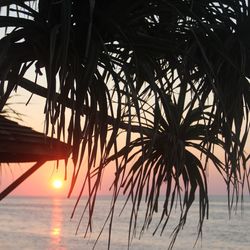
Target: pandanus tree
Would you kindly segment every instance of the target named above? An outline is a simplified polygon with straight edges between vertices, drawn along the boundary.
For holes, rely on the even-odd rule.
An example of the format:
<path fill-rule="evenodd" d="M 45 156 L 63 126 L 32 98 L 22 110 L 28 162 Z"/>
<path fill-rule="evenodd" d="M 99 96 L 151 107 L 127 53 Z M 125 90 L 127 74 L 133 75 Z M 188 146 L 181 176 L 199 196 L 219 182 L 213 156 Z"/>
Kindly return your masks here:
<path fill-rule="evenodd" d="M 121 0 L 117 1 L 89 0 L 78 1 L 72 0 L 53 1 L 45 0 L 1 0 L 0 5 L 1 9 L 0 24 L 4 33 L 0 43 L 1 110 L 12 92 L 20 87 L 46 98 L 45 109 L 46 132 L 52 131 L 53 135 L 64 139 L 73 146 L 72 155 L 74 166 L 69 196 L 73 189 L 81 168 L 86 168 L 86 178 L 83 184 L 83 189 L 88 189 L 89 196 L 86 207 L 89 211 L 89 222 L 86 230 L 90 229 L 96 200 L 103 173 L 110 164 L 116 164 L 112 187 L 113 193 L 112 205 L 108 218 L 111 230 L 115 206 L 119 194 L 124 193 L 132 203 L 129 238 L 132 238 L 137 221 L 137 215 L 143 200 L 146 204 L 145 220 L 141 231 L 148 227 L 155 213 L 161 210 L 162 214 L 157 230 L 160 226 L 164 230 L 172 210 L 175 199 L 179 200 L 180 208 L 180 221 L 174 232 L 170 248 L 172 247 L 178 233 L 185 223 L 188 213 L 197 193 L 200 206 L 199 233 L 201 233 L 203 221 L 208 212 L 208 195 L 206 169 L 208 162 L 221 174 L 227 187 L 229 200 L 235 193 L 237 197 L 245 184 L 249 184 L 249 155 L 245 149 L 248 137 L 250 96 L 249 80 L 250 41 L 248 30 L 250 26 L 249 5 L 248 0 Z M 26 78 L 28 71 L 34 71 L 36 76 L 33 82 Z M 46 80 L 42 86 L 37 80 L 40 74 L 45 74 Z M 164 198 L 164 207 L 159 207 L 160 193 Z M 122 146 L 119 140 L 121 132 L 125 141 Z M 223 152 L 224 157 L 217 157 L 216 150 Z M 88 166 L 82 164 L 85 156 L 88 160 Z M 69 117 L 66 117 L 66 110 L 70 110 Z"/>

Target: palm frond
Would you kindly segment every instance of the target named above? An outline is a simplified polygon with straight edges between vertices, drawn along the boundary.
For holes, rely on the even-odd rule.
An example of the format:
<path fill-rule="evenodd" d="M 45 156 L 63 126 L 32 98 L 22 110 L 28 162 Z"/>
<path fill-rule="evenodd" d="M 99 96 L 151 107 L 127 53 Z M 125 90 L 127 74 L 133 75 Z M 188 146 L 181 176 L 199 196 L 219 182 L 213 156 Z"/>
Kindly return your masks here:
<path fill-rule="evenodd" d="M 154 213 L 158 211 L 158 203 L 161 190 L 165 188 L 165 204 L 162 210 L 162 217 L 158 227 L 165 228 L 172 210 L 175 199 L 179 199 L 181 208 L 180 221 L 173 235 L 172 247 L 179 231 L 185 224 L 188 211 L 194 200 L 196 192 L 199 192 L 200 209 L 199 234 L 208 208 L 208 196 L 206 172 L 206 166 L 209 160 L 219 172 L 226 183 L 229 192 L 233 188 L 233 194 L 239 195 L 239 182 L 249 183 L 249 171 L 246 147 L 248 139 L 250 94 L 249 89 L 249 39 L 247 30 L 249 26 L 249 2 L 244 0 L 197 1 L 181 0 L 154 0 L 88 1 L 53 1 L 41 0 L 27 1 L 1 0 L 0 27 L 5 28 L 5 34 L 0 41 L 0 110 L 4 107 L 10 94 L 20 86 L 24 87 L 33 93 L 46 98 L 45 110 L 46 132 L 50 131 L 59 138 L 66 134 L 68 143 L 74 146 L 72 154 L 74 165 L 70 195 L 78 178 L 83 160 L 87 158 L 87 174 L 82 187 L 89 189 L 89 199 L 86 207 L 89 211 L 89 220 L 88 229 L 91 229 L 96 197 L 102 180 L 103 172 L 109 162 L 115 161 L 116 171 L 114 176 L 112 208 L 108 217 L 112 221 L 117 197 L 123 191 L 133 203 L 130 225 L 129 242 L 132 237 L 136 224 L 137 214 L 144 195 L 147 206 L 142 232 L 149 226 Z M 24 78 L 33 68 L 37 77 L 34 83 Z M 218 149 L 224 151 L 225 159 L 219 159 L 213 152 Z M 125 144 L 121 147 L 118 135 L 125 131 Z M 37 79 L 44 71 L 47 81 L 42 85 Z M 198 151 L 205 158 L 204 162 L 193 151 Z M 66 109 L 71 109 L 70 118 L 66 119 Z M 79 200 L 82 194 L 80 190 Z"/>

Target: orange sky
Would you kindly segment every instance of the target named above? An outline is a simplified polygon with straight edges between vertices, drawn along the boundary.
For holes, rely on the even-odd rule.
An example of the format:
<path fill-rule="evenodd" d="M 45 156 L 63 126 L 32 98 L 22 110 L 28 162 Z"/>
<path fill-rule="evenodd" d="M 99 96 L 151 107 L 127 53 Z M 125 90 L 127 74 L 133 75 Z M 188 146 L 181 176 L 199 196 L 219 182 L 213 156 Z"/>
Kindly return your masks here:
<path fill-rule="evenodd" d="M 27 180 L 18 187 L 12 194 L 17 195 L 44 196 L 62 196 L 66 197 L 69 189 L 70 181 L 70 174 L 74 165 L 69 162 L 68 169 L 68 180 L 64 182 L 63 188 L 59 190 L 54 189 L 51 184 L 52 180 L 57 177 L 63 179 L 64 175 L 64 168 L 63 164 L 60 164 L 59 170 L 55 170 L 55 162 L 48 162 L 43 166 Z M 15 96 L 10 99 L 11 107 L 23 115 L 24 124 L 41 132 L 43 131 L 43 118 L 44 99 L 40 98 L 34 96 L 26 107 L 25 103 L 31 95 L 24 91 L 18 91 L 17 96 Z M 2 166 L 1 183 L 0 190 L 2 190 L 23 172 L 32 164 L 26 164 L 19 166 L 17 164 L 9 166 L 5 165 Z M 209 194 L 226 194 L 226 187 L 221 178 L 213 168 L 211 165 L 208 174 L 209 172 Z M 100 194 L 108 194 L 108 190 L 113 180 L 113 171 L 107 169 Z M 74 194 L 78 194 L 82 179 L 79 179 L 79 183 Z"/>
<path fill-rule="evenodd" d="M 58 178 L 62 180 L 64 179 L 64 165 L 62 162 L 58 170 L 56 170 L 55 163 L 51 161 L 45 164 L 31 176 L 19 186 L 16 190 L 11 193 L 12 195 L 29 196 L 61 196 L 65 197 L 67 196 L 70 184 L 70 173 L 73 166 L 72 164 L 68 164 L 69 173 L 67 181 L 63 181 L 63 188 L 58 190 L 53 188 L 52 184 L 53 180 Z M 1 190 L 13 181 L 27 169 L 33 164 L 25 164 L 17 165 L 19 164 L 4 165 L 2 166 L 1 183 L 0 190 Z M 209 175 L 209 182 L 208 180 L 210 194 L 226 194 L 226 187 L 223 183 L 220 176 L 213 171 L 210 170 Z M 100 190 L 100 194 L 109 194 L 109 188 L 113 178 L 113 173 L 107 171 L 105 175 L 104 181 L 102 185 L 102 189 Z M 78 183 L 74 192 L 73 195 L 77 195 L 80 189 L 81 179 L 79 179 Z"/>
<path fill-rule="evenodd" d="M 46 163 L 32 175 L 27 179 L 15 190 L 10 195 L 27 196 L 58 196 L 67 197 L 71 181 L 71 176 L 73 168 L 73 163 L 69 161 L 67 168 L 68 176 L 66 182 L 64 179 L 65 169 L 65 165 L 63 161 L 60 161 L 58 170 L 56 167 L 56 163 L 54 161 L 50 161 Z M 24 163 L 20 164 L 9 164 L 11 165 L 4 164 L 1 166 L 2 170 L 1 179 L 0 191 L 4 189 L 8 185 L 21 175 L 23 172 L 33 165 L 33 163 Z M 101 195 L 105 195 L 110 194 L 109 189 L 113 179 L 113 171 L 105 171 L 102 186 L 100 192 Z M 79 192 L 85 176 L 83 171 L 79 174 L 79 178 L 78 180 L 72 196 L 76 196 Z M 55 189 L 53 186 L 53 182 L 56 178 L 63 181 L 63 187 L 60 189 Z M 87 190 L 82 194 L 87 195 L 88 191 Z M 84 171 L 84 164 L 82 169 Z"/>

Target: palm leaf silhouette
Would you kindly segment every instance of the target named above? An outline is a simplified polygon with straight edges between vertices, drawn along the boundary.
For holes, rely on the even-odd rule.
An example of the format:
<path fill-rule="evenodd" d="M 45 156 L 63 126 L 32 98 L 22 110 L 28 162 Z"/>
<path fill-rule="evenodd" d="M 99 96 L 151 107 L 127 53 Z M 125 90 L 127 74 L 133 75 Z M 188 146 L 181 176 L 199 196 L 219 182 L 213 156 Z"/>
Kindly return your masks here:
<path fill-rule="evenodd" d="M 171 249 L 179 231 L 185 223 L 188 211 L 194 200 L 197 188 L 199 192 L 200 210 L 199 234 L 201 232 L 203 221 L 208 210 L 208 200 L 207 179 L 205 174 L 207 162 L 211 161 L 224 179 L 228 188 L 228 195 L 240 192 L 239 185 L 249 179 L 249 154 L 245 149 L 248 138 L 250 97 L 249 90 L 249 39 L 247 31 L 249 26 L 249 10 L 248 1 L 201 1 L 166 0 L 74 1 L 66 0 L 62 1 L 34 0 L 26 1 L 5 0 L 0 3 L 0 27 L 5 28 L 5 34 L 0 41 L 0 110 L 4 107 L 11 93 L 20 86 L 35 94 L 46 97 L 45 112 L 46 132 L 55 132 L 58 138 L 67 135 L 66 141 L 73 146 L 72 158 L 75 164 L 69 196 L 75 185 L 84 157 L 88 158 L 87 174 L 82 188 L 89 188 L 89 198 L 86 209 L 89 208 L 89 229 L 90 229 L 96 198 L 105 168 L 113 160 L 116 164 L 116 173 L 114 177 L 112 208 L 108 217 L 111 221 L 118 194 L 123 191 L 133 203 L 131 217 L 129 239 L 133 237 L 133 231 L 136 226 L 136 216 L 144 194 L 147 208 L 143 230 L 150 224 L 153 214 L 158 211 L 158 202 L 161 188 L 165 188 L 165 204 L 162 210 L 162 218 L 159 224 L 164 230 L 172 210 L 174 199 L 181 197 L 180 224 L 176 227 L 170 247 Z M 34 83 L 26 78 L 26 74 L 34 69 L 36 76 Z M 213 152 L 220 148 L 224 153 L 226 159 L 218 159 Z M 125 133 L 125 145 L 121 149 L 118 138 L 121 132 Z M 43 85 L 37 80 L 41 74 L 45 74 L 47 80 Z M 66 109 L 71 110 L 69 119 L 66 119 Z M 202 161 L 195 151 L 205 156 Z"/>

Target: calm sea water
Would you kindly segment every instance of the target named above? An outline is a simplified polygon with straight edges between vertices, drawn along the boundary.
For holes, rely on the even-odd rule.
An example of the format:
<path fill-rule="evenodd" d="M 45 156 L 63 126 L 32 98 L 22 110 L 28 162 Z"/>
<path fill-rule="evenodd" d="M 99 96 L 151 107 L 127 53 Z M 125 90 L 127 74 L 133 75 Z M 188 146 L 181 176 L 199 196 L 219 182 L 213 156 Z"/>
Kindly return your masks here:
<path fill-rule="evenodd" d="M 31 250 L 65 250 L 92 249 L 94 243 L 102 226 L 110 204 L 109 197 L 100 197 L 96 207 L 96 211 L 94 216 L 93 233 L 85 238 L 83 236 L 87 218 L 83 218 L 83 222 L 76 236 L 75 233 L 82 209 L 83 205 L 80 205 L 74 218 L 70 221 L 70 217 L 74 204 L 74 200 L 46 198 L 10 197 L 0 203 L 0 250 L 14 250 L 18 249 Z M 209 220 L 205 221 L 202 240 L 199 240 L 194 249 L 246 249 L 250 249 L 250 202 L 248 196 L 244 204 L 244 211 L 239 206 L 237 214 L 236 212 L 229 221 L 228 217 L 227 202 L 226 197 L 210 197 L 210 213 Z M 169 226 L 162 236 L 158 235 L 152 236 L 154 225 L 143 235 L 141 239 L 135 238 L 132 243 L 130 249 L 135 250 L 148 250 L 167 249 L 170 239 L 170 234 L 174 226 L 177 222 L 178 212 L 174 212 L 171 220 Z M 196 204 L 190 212 L 186 226 L 177 239 L 174 249 L 193 249 L 197 234 L 197 219 L 198 209 Z M 115 218 L 113 232 L 111 249 L 116 249 L 118 250 L 127 249 L 127 241 L 129 221 L 130 216 L 129 209 L 125 209 L 122 215 Z M 107 249 L 107 230 L 105 230 L 97 244 L 96 249 Z M 124 202 L 123 200 L 118 200 L 117 211 L 121 208 Z M 155 223 L 159 222 L 156 215 Z"/>

